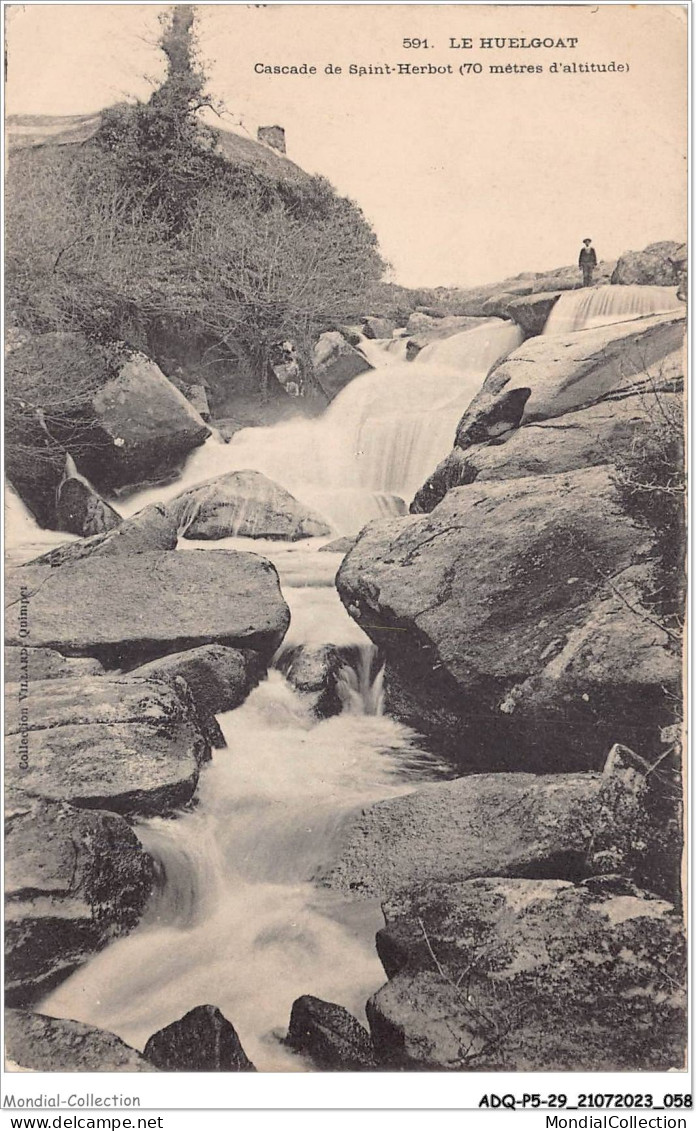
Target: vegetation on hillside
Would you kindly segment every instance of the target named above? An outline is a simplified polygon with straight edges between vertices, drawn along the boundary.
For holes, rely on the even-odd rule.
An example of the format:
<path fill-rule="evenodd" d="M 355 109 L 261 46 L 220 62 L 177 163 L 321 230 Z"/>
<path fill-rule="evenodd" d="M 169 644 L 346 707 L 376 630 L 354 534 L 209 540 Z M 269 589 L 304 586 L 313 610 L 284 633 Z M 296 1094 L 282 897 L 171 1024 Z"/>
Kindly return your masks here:
<path fill-rule="evenodd" d="M 645 603 L 673 639 L 679 639 L 683 628 L 686 591 L 685 555 L 686 535 L 686 478 L 683 406 L 672 397 L 664 396 L 662 380 L 656 379 L 643 397 L 649 418 L 646 428 L 637 433 L 630 450 L 615 458 L 615 481 L 623 509 L 637 525 L 651 535 L 654 547 L 653 570 L 642 594 Z"/>
<path fill-rule="evenodd" d="M 13 157 L 8 187 L 6 286 L 9 312 L 20 325 L 35 333 L 75 329 L 98 341 L 121 341 L 149 352 L 163 334 L 199 340 L 219 358 L 242 358 L 263 394 L 269 374 L 268 357 L 275 342 L 292 337 L 306 363 L 312 343 L 323 329 L 354 317 L 364 308 L 365 296 L 384 270 L 374 234 L 356 204 L 337 196 L 327 181 L 320 177 L 276 178 L 253 166 L 230 163 L 220 151 L 216 131 L 201 120 L 201 112 L 212 105 L 196 55 L 192 7 L 180 4 L 164 19 L 160 45 L 167 58 L 167 78 L 146 103 L 116 106 L 105 112 L 97 136 L 82 146 L 26 150 Z"/>

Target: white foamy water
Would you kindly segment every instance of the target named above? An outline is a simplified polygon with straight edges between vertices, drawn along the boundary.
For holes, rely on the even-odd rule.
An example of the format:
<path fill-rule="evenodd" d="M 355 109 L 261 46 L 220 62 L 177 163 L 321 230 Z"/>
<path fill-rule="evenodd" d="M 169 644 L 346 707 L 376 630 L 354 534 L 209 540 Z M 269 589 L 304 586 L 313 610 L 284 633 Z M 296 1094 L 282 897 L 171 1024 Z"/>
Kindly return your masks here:
<path fill-rule="evenodd" d="M 159 884 L 140 927 L 94 957 L 41 1003 L 41 1011 L 106 1028 L 140 1049 L 152 1033 L 201 1003 L 217 1005 L 235 1026 L 247 1053 L 261 1071 L 305 1070 L 312 1066 L 281 1044 L 295 998 L 308 993 L 341 1004 L 363 1018 L 365 1001 L 386 979 L 373 942 L 382 918 L 377 902 L 352 900 L 320 889 L 312 880 L 331 858 L 348 815 L 374 801 L 399 795 L 449 772 L 422 748 L 417 734 L 383 715 L 381 662 L 377 650 L 346 613 L 333 584 L 342 555 L 319 551 L 326 538 L 291 544 L 230 538 L 215 542 L 180 542 L 180 552 L 197 548 L 251 549 L 274 560 L 293 619 L 276 660 L 297 647 L 335 644 L 344 660 L 337 685 L 343 711 L 334 719 L 316 720 L 308 703 L 275 668 L 240 708 L 219 718 L 228 743 L 203 770 L 194 806 L 174 817 L 143 822 L 136 831 L 158 864 Z M 120 511 L 128 514 L 226 471 L 252 468 L 261 471 L 331 518 L 338 532 L 357 530 L 369 517 L 402 512 L 410 496 L 450 448 L 459 418 L 492 364 L 522 340 L 518 328 L 495 321 L 429 347 L 430 356 L 407 365 L 397 360 L 351 382 L 318 421 L 297 421 L 238 433 L 228 446 L 212 439 L 190 457 L 178 482 L 121 500 Z M 389 344 L 373 343 L 373 357 L 389 355 Z"/>
<path fill-rule="evenodd" d="M 215 1004 L 233 1021 L 246 1052 L 261 1071 L 301 1071 L 309 1066 L 281 1044 L 294 999 L 307 992 L 341 1004 L 362 1018 L 367 997 L 383 984 L 384 974 L 374 948 L 374 933 L 383 921 L 376 901 L 352 902 L 316 887 L 311 881 L 332 850 L 347 814 L 375 800 L 400 795 L 438 773 L 437 763 L 420 751 L 414 733 L 385 717 L 348 712 L 317 723 L 300 695 L 274 670 L 241 707 L 219 718 L 229 744 L 201 774 L 197 808 L 174 819 L 147 821 L 135 830 L 160 866 L 160 886 L 139 929 L 96 956 L 41 1003 L 41 1012 L 80 1020 L 114 1032 L 139 1049 L 152 1033 L 201 1003 Z"/>
<path fill-rule="evenodd" d="M 4 498 L 4 549 L 5 563 L 8 568 L 20 565 L 62 544 L 76 540 L 75 536 L 58 531 L 43 529 L 39 526 L 34 517 L 10 485 L 6 483 Z"/>
<path fill-rule="evenodd" d="M 522 342 L 522 332 L 515 324 L 494 320 L 426 346 L 412 363 L 397 361 L 361 375 L 344 388 L 318 420 L 294 420 L 266 428 L 244 429 L 225 445 L 212 437 L 189 457 L 180 480 L 164 487 L 157 487 L 116 503 L 122 514 L 132 514 L 151 501 L 166 501 L 192 486 L 229 471 L 254 469 L 282 484 L 299 500 L 317 509 L 340 534 L 356 533 L 369 519 L 404 513 L 414 494 L 452 446 L 458 421 L 492 365 Z M 388 358 L 390 352 L 379 342 L 370 343 L 374 357 Z"/>
<path fill-rule="evenodd" d="M 543 331 L 543 335 L 559 335 L 604 325 L 641 318 L 656 314 L 684 310 L 685 306 L 677 297 L 677 287 L 626 285 L 606 285 L 601 287 L 584 288 L 563 293 L 553 307 Z"/>

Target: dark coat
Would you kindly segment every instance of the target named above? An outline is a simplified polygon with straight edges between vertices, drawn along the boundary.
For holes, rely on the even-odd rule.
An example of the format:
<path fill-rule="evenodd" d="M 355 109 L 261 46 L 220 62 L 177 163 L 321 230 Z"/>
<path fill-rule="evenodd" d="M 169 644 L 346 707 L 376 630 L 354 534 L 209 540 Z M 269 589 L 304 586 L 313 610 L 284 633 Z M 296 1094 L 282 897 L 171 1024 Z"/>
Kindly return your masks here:
<path fill-rule="evenodd" d="M 580 252 L 578 263 L 580 267 L 591 266 L 597 266 L 597 258 L 595 250 L 593 247 L 587 247 L 583 246 Z"/>

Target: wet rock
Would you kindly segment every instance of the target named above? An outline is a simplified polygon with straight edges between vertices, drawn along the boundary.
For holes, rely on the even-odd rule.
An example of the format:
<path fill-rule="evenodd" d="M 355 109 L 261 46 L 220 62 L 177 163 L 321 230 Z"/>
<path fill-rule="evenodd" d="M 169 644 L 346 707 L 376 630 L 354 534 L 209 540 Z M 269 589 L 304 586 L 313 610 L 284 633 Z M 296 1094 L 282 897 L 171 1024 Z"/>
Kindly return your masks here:
<path fill-rule="evenodd" d="M 243 1072 L 255 1071 L 254 1066 L 245 1054 L 233 1025 L 225 1018 L 218 1008 L 211 1005 L 202 1005 L 188 1012 L 185 1016 L 155 1033 L 146 1043 L 143 1056 L 161 1071 L 216 1072 Z"/>
<path fill-rule="evenodd" d="M 175 653 L 136 668 L 129 673 L 132 679 L 152 679 L 171 683 L 182 677 L 190 690 L 208 739 L 214 747 L 224 746 L 225 742 L 215 716 L 220 713 L 232 710 L 241 705 L 266 672 L 266 665 L 257 652 L 211 644 L 183 652 Z"/>
<path fill-rule="evenodd" d="M 511 479 L 534 475 L 546 475 L 614 462 L 632 451 L 638 439 L 649 430 L 655 411 L 655 398 L 627 396 L 622 398 L 608 399 L 588 408 L 567 413 L 562 416 L 527 424 L 496 439 L 461 450 L 456 448 L 443 460 L 416 495 L 411 506 L 411 513 L 429 513 L 452 488 L 486 480 Z M 665 392 L 660 395 L 661 403 L 672 419 L 678 413 L 682 402 L 681 394 Z"/>
<path fill-rule="evenodd" d="M 411 514 L 421 514 L 430 513 L 443 499 L 448 492 L 457 487 L 465 486 L 475 481 L 477 477 L 477 470 L 470 457 L 470 451 L 479 452 L 478 446 L 465 452 L 455 447 L 437 466 L 433 472 L 415 494 L 409 509 Z"/>
<path fill-rule="evenodd" d="M 328 552 L 346 554 L 354 545 L 357 540 L 357 536 L 345 536 L 332 540 L 319 548 L 319 552 Z"/>
<path fill-rule="evenodd" d="M 281 486 L 256 470 L 232 471 L 201 484 L 183 493 L 169 504 L 169 512 L 176 516 L 183 530 L 184 538 L 194 540 L 216 540 L 234 535 L 255 538 L 280 539 L 286 541 L 329 535 L 332 529 L 318 513 L 298 501 Z"/>
<path fill-rule="evenodd" d="M 483 324 L 486 319 L 452 315 L 436 317 L 417 312 L 410 316 L 408 321 L 409 341 L 407 347 L 407 360 L 409 352 L 414 356 L 424 347 L 432 342 L 445 339 L 467 330 L 475 328 Z"/>
<path fill-rule="evenodd" d="M 71 1020 L 58 1019 L 40 1014 L 8 1009 L 5 1013 L 5 1045 L 7 1059 L 22 1069 L 41 1072 L 152 1072 L 157 1071 L 137 1051 L 123 1042 L 113 1033 Z"/>
<path fill-rule="evenodd" d="M 683 923 L 669 902 L 648 896 L 626 882 L 587 881 L 577 886 L 562 881 L 488 878 L 421 889 L 385 903 L 386 926 L 378 935 L 378 950 L 391 981 L 368 1001 L 367 1013 L 377 1057 L 388 1067 L 437 1070 L 562 1071 L 682 1070 L 684 1064 L 686 1025 L 684 980 L 686 961 Z"/>
<path fill-rule="evenodd" d="M 5 831 L 6 957 L 6 992 L 8 1004 L 24 1005 L 46 993 L 109 941 L 135 926 L 147 902 L 153 884 L 154 864 L 126 822 L 114 813 L 78 809 L 64 802 L 48 800 L 12 788 L 13 762 L 8 755 Z"/>
<path fill-rule="evenodd" d="M 351 380 L 373 368 L 363 355 L 337 331 L 327 331 L 321 335 L 314 349 L 313 359 L 315 379 L 329 400 L 333 399 Z"/>
<path fill-rule="evenodd" d="M 506 320 L 511 320 L 509 312 L 510 305 L 515 299 L 518 291 L 508 292 L 503 292 L 493 295 L 483 301 L 480 308 L 482 316 L 487 317 L 494 317 Z M 529 286 L 523 289 L 521 293 L 526 294 L 531 293 L 531 283 Z"/>
<path fill-rule="evenodd" d="M 359 346 L 363 335 L 363 329 L 362 324 L 351 325 L 343 324 L 339 324 L 334 327 L 345 339 L 351 346 Z"/>
<path fill-rule="evenodd" d="M 57 490 L 56 513 L 56 525 L 58 529 L 80 536 L 87 536 L 105 534 L 119 526 L 122 520 L 120 515 L 82 478 L 73 476 L 63 480 Z"/>
<path fill-rule="evenodd" d="M 370 1035 L 362 1025 L 342 1006 L 308 995 L 303 995 L 293 1003 L 287 1039 L 287 1043 L 299 1052 L 307 1054 L 321 1069 L 351 1071 L 372 1070 L 376 1068 Z"/>
<path fill-rule="evenodd" d="M 363 323 L 363 332 L 365 337 L 372 340 L 377 339 L 387 339 L 392 338 L 396 327 L 394 323 L 387 318 L 379 317 L 367 317 Z"/>
<path fill-rule="evenodd" d="M 189 553 L 150 552 L 127 555 L 96 555 L 55 568 L 37 563 L 14 571 L 6 581 L 6 609 L 14 609 L 29 595 L 32 645 L 54 648 L 66 655 L 96 656 L 108 666 L 132 667 L 167 654 L 211 643 L 252 649 L 269 658 L 279 646 L 289 623 L 289 613 L 280 592 L 277 573 L 271 563 L 259 555 L 229 551 Z M 8 610 L 6 624 L 8 645 L 21 644 L 19 617 Z"/>
<path fill-rule="evenodd" d="M 202 420 L 207 423 L 211 420 L 211 415 L 206 386 L 202 384 L 189 385 L 185 391 L 186 398 L 191 404 L 200 416 Z"/>
<path fill-rule="evenodd" d="M 339 676 L 344 663 L 341 653 L 335 645 L 327 644 L 318 646 L 304 645 L 286 654 L 280 661 L 280 666 L 289 683 L 310 700 L 314 714 L 321 719 L 339 714 L 343 706 L 338 690 Z"/>
<path fill-rule="evenodd" d="M 4 668 L 6 684 L 17 684 L 23 682 L 30 684 L 40 680 L 75 678 L 100 674 L 104 669 L 98 660 L 90 658 L 69 658 L 52 649 L 20 646 L 4 648 Z"/>
<path fill-rule="evenodd" d="M 56 512 L 55 503 L 58 487 L 63 477 L 67 451 L 46 433 L 40 413 L 25 413 L 20 425 L 14 430 L 22 435 L 18 446 L 12 445 L 12 435 L 8 436 L 5 464 L 6 475 L 14 491 L 35 518 L 41 528 L 56 528 Z M 40 458 L 26 459 L 26 448 L 41 454 Z"/>
<path fill-rule="evenodd" d="M 562 292 L 557 291 L 549 293 L 540 292 L 527 296 L 512 299 L 507 303 L 506 310 L 507 315 L 521 327 L 527 337 L 536 336 L 542 333 L 549 315 Z"/>
<path fill-rule="evenodd" d="M 457 431 L 456 446 L 463 449 L 497 435 L 499 420 L 514 425 L 557 417 L 620 394 L 649 392 L 655 388 L 673 388 L 683 369 L 684 315 L 665 314 L 586 330 L 573 334 L 534 338 L 527 341 L 491 370 L 479 393 L 472 401 L 461 420 Z M 515 414 L 503 409 L 510 404 L 519 411 Z"/>
<path fill-rule="evenodd" d="M 664 685 L 673 687 L 679 648 L 644 614 L 630 574 L 619 580 L 650 543 L 623 513 L 609 469 L 598 467 L 557 475 L 474 484 L 451 490 L 429 515 L 369 523 L 339 569 L 336 584 L 345 607 L 387 656 L 386 702 L 406 722 L 441 734 L 458 760 L 471 767 L 568 770 L 600 766 L 614 740 L 630 745 L 641 754 L 651 749 L 669 720 Z"/>
<path fill-rule="evenodd" d="M 211 421 L 211 426 L 223 442 L 227 444 L 231 441 L 235 434 L 244 428 L 246 424 L 238 418 L 234 417 L 225 418 L 217 417 Z"/>
<path fill-rule="evenodd" d="M 91 556 L 108 557 L 113 555 L 142 553 L 151 551 L 176 549 L 178 538 L 178 525 L 175 516 L 167 511 L 163 504 L 156 503 L 147 507 L 132 517 L 123 521 L 113 530 L 59 546 L 28 563 L 29 566 L 40 565 L 60 566 L 78 561 Z"/>
<path fill-rule="evenodd" d="M 641 251 L 627 251 L 620 256 L 611 277 L 611 284 L 632 284 L 669 286 L 678 283 L 678 268 L 685 258 L 685 245 L 674 241 L 663 241 L 649 245 Z"/>
<path fill-rule="evenodd" d="M 164 683 L 100 677 L 82 680 L 50 680 L 31 684 L 20 701 L 17 685 L 6 685 L 6 779 L 10 786 L 47 800 L 64 800 L 81 807 L 107 809 L 126 814 L 160 815 L 188 802 L 195 789 L 201 762 L 210 755 L 185 683 L 174 689 Z"/>
<path fill-rule="evenodd" d="M 415 885 L 481 876 L 557 876 L 568 879 L 584 873 L 586 857 L 592 843 L 599 808 L 598 795 L 603 778 L 591 773 L 537 775 L 522 773 L 472 775 L 452 781 L 425 786 L 405 796 L 375 803 L 352 818 L 343 831 L 341 846 L 320 879 L 328 887 L 379 899 Z"/>

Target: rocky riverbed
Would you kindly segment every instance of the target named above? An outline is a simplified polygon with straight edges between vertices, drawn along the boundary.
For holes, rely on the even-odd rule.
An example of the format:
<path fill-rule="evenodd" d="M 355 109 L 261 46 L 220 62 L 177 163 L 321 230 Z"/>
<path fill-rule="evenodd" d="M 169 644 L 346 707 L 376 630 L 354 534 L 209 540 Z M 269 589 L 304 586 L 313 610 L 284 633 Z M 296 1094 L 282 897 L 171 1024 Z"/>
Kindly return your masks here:
<path fill-rule="evenodd" d="M 388 469 L 369 445 L 374 412 L 393 453 L 423 443 L 422 410 L 393 422 L 378 385 L 376 342 L 392 380 L 431 380 L 432 357 L 467 357 L 492 311 L 490 293 L 455 323 L 421 312 L 406 335 L 382 317 L 365 319 L 364 338 L 334 330 L 317 363 L 336 423 L 343 402 L 366 433 L 375 479 L 332 501 L 348 515 L 360 490 L 380 517 L 341 530 L 287 462 L 286 480 L 270 476 L 296 440 L 313 453 L 331 449 L 320 421 L 254 430 L 224 445 L 211 430 L 160 371 L 141 363 L 150 431 L 139 435 L 127 400 L 136 371 L 112 379 L 98 405 L 115 454 L 99 479 L 103 500 L 83 470 L 70 469 L 59 499 L 78 536 L 11 570 L 6 587 L 7 1054 L 22 1069 L 87 1071 L 420 1070 L 669 1070 L 683 1067 L 685 1030 L 685 946 L 682 914 L 681 649 L 678 597 L 667 603 L 682 531 L 635 507 L 635 459 L 649 470 L 638 484 L 675 483 L 680 456 L 684 317 L 668 308 L 559 334 L 545 332 L 551 313 L 572 315 L 561 278 L 530 293 L 498 292 L 495 316 L 514 320 L 527 338 L 480 373 L 425 481 L 410 494 L 388 475 L 408 477 L 397 457 Z M 175 968 L 174 952 L 192 964 L 146 992 L 147 1017 L 67 1017 L 74 978 L 96 978 L 111 952 L 135 972 L 150 948 Z M 222 941 L 238 953 L 264 955 L 255 977 L 289 982 L 280 1021 L 257 985 L 249 999 L 243 972 L 229 1003 L 216 988 L 232 960 Z M 196 445 L 183 477 L 124 502 L 113 490 L 148 475 L 172 403 L 172 431 L 160 454 L 168 469 Z M 631 270 L 648 291 L 667 287 L 647 256 L 616 265 L 615 295 Z M 195 958 L 181 947 L 185 930 L 196 945 L 217 978 L 194 976 Z M 393 362 L 409 338 L 413 360 Z"/>

